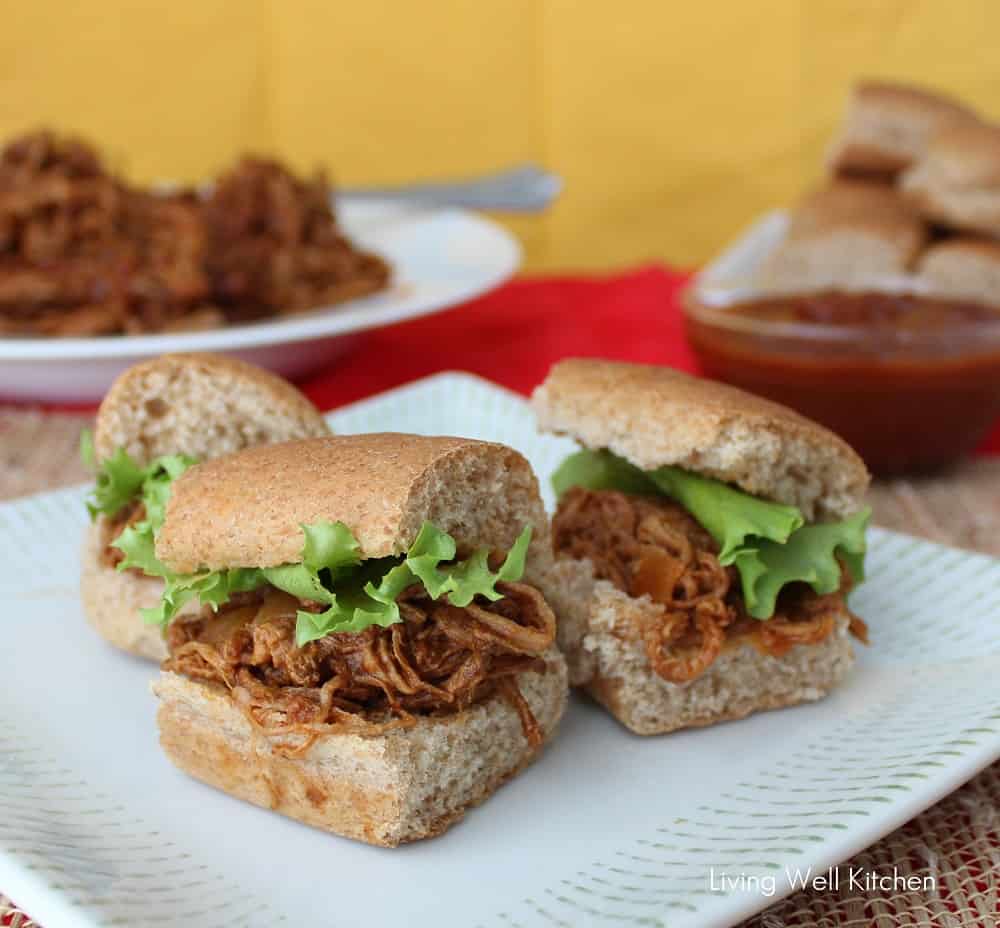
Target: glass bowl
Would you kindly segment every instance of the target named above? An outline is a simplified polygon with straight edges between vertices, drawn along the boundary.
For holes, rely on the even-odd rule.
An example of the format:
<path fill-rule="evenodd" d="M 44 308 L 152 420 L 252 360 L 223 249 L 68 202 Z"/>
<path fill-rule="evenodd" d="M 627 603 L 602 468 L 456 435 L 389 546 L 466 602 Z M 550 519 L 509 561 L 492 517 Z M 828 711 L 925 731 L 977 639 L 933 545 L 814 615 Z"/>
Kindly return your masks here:
<path fill-rule="evenodd" d="M 836 431 L 858 451 L 874 475 L 884 477 L 940 471 L 976 448 L 1000 417 L 1000 309 L 907 294 L 847 294 L 848 312 L 809 312 L 797 314 L 780 311 L 791 300 L 816 300 L 838 294 L 762 297 L 743 303 L 722 306 L 703 303 L 689 290 L 684 297 L 686 335 L 706 375 L 782 403 Z M 920 309 L 922 304 L 940 310 L 917 316 L 910 310 L 897 314 L 883 312 L 888 297 Z"/>

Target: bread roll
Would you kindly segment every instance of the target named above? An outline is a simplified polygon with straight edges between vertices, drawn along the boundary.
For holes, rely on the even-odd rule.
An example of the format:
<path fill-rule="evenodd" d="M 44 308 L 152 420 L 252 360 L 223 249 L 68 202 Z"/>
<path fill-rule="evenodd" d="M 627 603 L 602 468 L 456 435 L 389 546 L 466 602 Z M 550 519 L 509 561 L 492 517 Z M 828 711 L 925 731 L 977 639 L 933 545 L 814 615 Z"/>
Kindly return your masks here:
<path fill-rule="evenodd" d="M 923 156 L 930 138 L 941 127 L 955 123 L 975 122 L 978 116 L 969 108 L 941 94 L 901 84 L 869 81 L 861 83 L 853 88 L 844 122 L 839 135 L 831 145 L 827 158 L 829 167 L 834 173 L 855 176 L 875 177 L 890 180 L 919 160 Z"/>
<path fill-rule="evenodd" d="M 199 568 L 262 567 L 301 561 L 302 525 L 322 521 L 345 522 L 360 543 L 363 559 L 395 555 L 409 548 L 425 519 L 453 535 L 460 546 L 508 550 L 526 524 L 534 525 L 536 540 L 547 538 L 547 524 L 534 473 L 524 456 L 503 445 L 469 439 L 384 433 L 314 439 L 253 448 L 237 456 L 215 459 L 191 468 L 175 482 L 155 551 L 160 559 L 176 572 L 191 572 Z"/>
<path fill-rule="evenodd" d="M 922 256 L 917 267 L 917 274 L 922 285 L 932 295 L 957 298 L 996 307 L 1000 319 L 1000 242 L 983 239 L 959 237 L 941 242 L 928 248 Z"/>
<path fill-rule="evenodd" d="M 812 292 L 826 289 L 857 290 L 868 289 L 907 272 L 926 240 L 927 228 L 918 211 L 893 188 L 867 183 L 841 181 L 807 196 L 792 213 L 787 236 L 762 264 L 756 275 L 756 283 L 762 290 L 781 293 Z"/>
<path fill-rule="evenodd" d="M 1000 126 L 973 123 L 951 126 L 937 133 L 932 139 L 925 155 L 901 177 L 901 188 L 910 200 L 928 219 L 948 228 L 1000 237 Z"/>
<path fill-rule="evenodd" d="M 330 434 L 324 419 L 306 397 L 284 379 L 242 361 L 208 354 L 174 354 L 139 363 L 118 376 L 99 408 L 94 433 L 95 452 L 99 461 L 110 457 L 120 447 L 142 466 L 162 455 L 183 453 L 200 460 L 224 455 L 253 445 Z M 157 605 L 162 594 L 163 582 L 131 572 L 121 572 L 104 562 L 103 551 L 109 537 L 108 521 L 102 514 L 89 529 L 82 554 L 81 598 L 85 615 L 98 634 L 115 647 L 141 657 L 159 661 L 167 655 L 160 628 L 143 624 L 138 609 Z"/>
<path fill-rule="evenodd" d="M 217 685 L 197 682 L 172 673 L 163 673 L 153 688 L 160 702 L 157 715 L 161 744 L 170 760 L 186 773 L 233 796 L 325 830 L 386 848 L 440 834 L 537 758 L 539 750 L 528 745 L 516 711 L 499 696 L 448 716 L 419 718 L 412 728 L 395 730 L 371 737 L 350 734 L 322 737 L 303 754 L 289 757 L 274 741 L 256 732 L 225 690 Z M 521 689 L 547 740 L 551 738 L 567 704 L 567 677 L 564 659 L 554 649 L 546 659 L 546 672 L 521 674 Z"/>
<path fill-rule="evenodd" d="M 544 383 L 533 394 L 532 401 L 540 430 L 569 435 L 591 450 L 608 449 L 646 471 L 668 464 L 691 470 L 737 486 L 751 494 L 799 507 L 808 519 L 841 518 L 859 509 L 870 478 L 861 459 L 848 444 L 825 428 L 783 406 L 720 383 L 690 376 L 668 368 L 586 359 L 570 359 L 555 364 Z"/>

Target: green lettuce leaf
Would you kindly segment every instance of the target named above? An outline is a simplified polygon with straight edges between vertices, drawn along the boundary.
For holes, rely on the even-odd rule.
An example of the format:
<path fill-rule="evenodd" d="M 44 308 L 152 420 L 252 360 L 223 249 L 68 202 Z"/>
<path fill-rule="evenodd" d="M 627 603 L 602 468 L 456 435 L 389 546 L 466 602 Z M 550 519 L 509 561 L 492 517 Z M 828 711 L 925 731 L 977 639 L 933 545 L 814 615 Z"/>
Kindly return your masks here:
<path fill-rule="evenodd" d="M 561 497 L 571 486 L 580 486 L 592 490 L 613 490 L 636 495 L 656 495 L 659 490 L 647 474 L 636 466 L 606 450 L 597 451 L 583 450 L 567 457 L 553 474 L 551 480 L 556 496 Z"/>
<path fill-rule="evenodd" d="M 149 576 L 167 577 L 169 573 L 155 555 L 155 536 L 162 524 L 173 481 L 196 462 L 193 458 L 183 455 L 169 455 L 158 457 L 145 466 L 140 466 L 121 448 L 98 465 L 95 456 L 92 437 L 88 429 L 81 434 L 80 453 L 85 465 L 96 470 L 95 486 L 86 505 L 92 519 L 101 514 L 112 518 L 126 505 L 137 499 L 144 503 L 145 514 L 143 519 L 126 527 L 111 543 L 126 555 L 118 566 L 119 570 L 137 568 Z M 158 608 L 143 613 L 158 613 Z"/>
<path fill-rule="evenodd" d="M 192 458 L 180 455 L 158 457 L 145 469 L 138 493 L 145 507 L 145 514 L 143 519 L 126 527 L 110 544 L 121 550 L 126 557 L 117 565 L 119 570 L 138 568 L 149 576 L 166 577 L 169 573 L 157 558 L 155 552 L 155 538 L 165 518 L 165 510 L 173 481 L 195 462 Z"/>
<path fill-rule="evenodd" d="M 708 531 L 718 545 L 720 564 L 737 566 L 748 613 L 759 620 L 773 616 L 778 594 L 786 584 L 799 581 L 809 583 L 818 594 L 833 592 L 840 586 L 841 562 L 857 584 L 863 579 L 865 531 L 871 512 L 867 509 L 842 522 L 807 525 L 797 507 L 761 500 L 724 483 L 671 466 L 645 472 L 608 451 L 583 451 L 570 456 L 553 475 L 553 484 L 558 496 L 574 484 L 594 490 L 613 489 L 628 493 L 649 495 L 664 494 L 679 503 Z"/>
<path fill-rule="evenodd" d="M 163 573 L 153 574 L 164 577 L 165 583 L 164 593 L 158 606 L 139 610 L 146 623 L 166 625 L 186 603 L 196 598 L 204 605 L 209 605 L 216 610 L 236 593 L 255 589 L 264 582 L 257 569 L 236 569 L 199 573 L 188 575 L 173 574 L 157 562 Z"/>
<path fill-rule="evenodd" d="M 425 521 L 406 555 L 360 561 L 360 546 L 347 526 L 340 522 L 302 525 L 304 540 L 301 563 L 264 568 L 203 571 L 189 575 L 171 574 L 156 558 L 148 538 L 137 539 L 130 546 L 136 562 L 150 566 L 152 575 L 165 577 L 165 590 L 160 605 L 142 613 L 146 621 L 166 625 L 184 604 L 197 597 L 201 603 L 217 609 L 235 592 L 255 589 L 268 583 L 296 597 L 327 606 L 320 612 L 297 611 L 296 639 L 299 646 L 336 632 L 358 632 L 373 625 L 386 626 L 402 621 L 396 599 L 407 587 L 421 582 L 434 600 L 445 596 L 452 605 L 467 606 L 478 594 L 495 601 L 503 596 L 494 587 L 501 580 L 517 581 L 523 574 L 532 526 L 525 527 L 496 573 L 489 570 L 488 552 L 479 549 L 468 558 L 452 563 L 457 547 L 452 537 Z"/>
<path fill-rule="evenodd" d="M 503 596 L 495 590 L 495 582 L 502 580 L 517 580 L 523 575 L 525 560 L 531 536 L 531 527 L 526 527 L 515 542 L 497 573 L 490 571 L 488 564 L 488 552 L 484 549 L 477 550 L 466 560 L 447 565 L 443 570 L 438 566 L 441 561 L 450 561 L 455 555 L 455 544 L 449 535 L 441 532 L 429 523 L 425 523 L 406 559 L 406 564 L 415 576 L 419 578 L 433 599 L 446 595 L 450 604 L 465 607 L 479 594 L 494 602 Z"/>
<path fill-rule="evenodd" d="M 155 542 L 153 524 L 147 519 L 126 527 L 111 544 L 123 552 L 124 557 L 117 567 L 121 570 L 136 568 L 148 576 L 159 577 L 167 576 L 167 570 L 157 558 L 155 552 Z"/>
<path fill-rule="evenodd" d="M 487 550 L 481 548 L 464 560 L 450 563 L 457 553 L 454 538 L 425 521 L 405 557 L 380 559 L 366 562 L 352 574 L 333 583 L 329 608 L 322 613 L 298 612 L 296 638 L 298 646 L 332 633 L 360 631 L 372 625 L 388 626 L 401 620 L 396 598 L 408 587 L 420 581 L 434 601 L 444 596 L 454 606 L 467 606 L 478 594 L 494 602 L 503 596 L 494 586 L 501 580 L 517 581 L 522 576 L 532 531 L 529 525 L 520 534 L 497 572 L 489 570 Z"/>
<path fill-rule="evenodd" d="M 81 460 L 85 469 L 92 472 L 96 472 L 97 468 L 96 452 L 94 446 L 93 435 L 90 429 L 86 428 L 81 430 L 79 445 L 79 452 Z"/>
<path fill-rule="evenodd" d="M 778 595 L 785 584 L 805 581 L 819 595 L 835 592 L 841 585 L 841 564 L 847 570 L 856 585 L 864 580 L 865 533 L 872 511 L 867 508 L 840 522 L 805 525 L 794 532 L 783 545 L 766 539 L 759 539 L 736 554 L 733 562 L 740 572 L 747 612 L 756 619 L 767 619 L 773 615 Z"/>
<path fill-rule="evenodd" d="M 576 484 L 592 490 L 612 489 L 639 495 L 666 495 L 678 502 L 709 532 L 720 547 L 720 561 L 724 564 L 732 563 L 734 555 L 748 538 L 765 538 L 781 543 L 787 541 L 792 532 L 804 525 L 804 519 L 796 507 L 763 501 L 719 481 L 694 474 L 676 467 L 664 467 L 646 472 L 606 450 L 596 451 L 584 450 L 570 456 L 554 473 L 552 481 L 558 496 Z"/>
<path fill-rule="evenodd" d="M 146 469 L 139 466 L 133 460 L 123 449 L 118 449 L 111 457 L 102 462 L 95 476 L 95 484 L 86 503 L 91 519 L 95 519 L 100 513 L 111 518 L 139 494 L 146 476 Z M 93 448 L 88 431 L 81 434 L 81 458 L 93 460 Z"/>
<path fill-rule="evenodd" d="M 267 568 L 239 568 L 211 571 L 205 570 L 190 574 L 177 574 L 170 571 L 155 558 L 155 551 L 151 551 L 154 538 L 122 538 L 127 543 L 129 556 L 150 575 L 163 577 L 165 581 L 164 593 L 159 606 L 142 611 L 146 622 L 164 625 L 168 623 L 186 603 L 196 598 L 203 604 L 218 610 L 235 592 L 250 591 L 268 583 L 298 598 L 334 605 L 337 601 L 330 587 L 360 564 L 359 545 L 349 529 L 341 523 L 322 523 L 303 526 L 303 562 Z"/>
<path fill-rule="evenodd" d="M 196 461 L 185 455 L 167 455 L 158 457 L 145 466 L 141 466 L 122 448 L 117 449 L 111 457 L 97 464 L 91 431 L 86 429 L 81 432 L 80 455 L 85 466 L 95 472 L 95 485 L 86 504 L 92 518 L 101 514 L 112 518 L 128 503 L 141 496 L 151 517 L 161 522 L 171 483 Z"/>
<path fill-rule="evenodd" d="M 401 621 L 400 610 L 395 601 L 399 594 L 416 580 L 409 568 L 397 558 L 384 558 L 366 562 L 336 585 L 336 592 L 328 592 L 328 609 L 315 613 L 302 610 L 297 611 L 296 642 L 299 646 L 334 633 L 359 632 L 373 625 L 385 627 Z"/>
<path fill-rule="evenodd" d="M 736 554 L 751 539 L 766 539 L 779 544 L 785 544 L 793 533 L 804 525 L 803 515 L 796 507 L 761 500 L 722 482 L 691 473 L 675 467 L 663 467 L 651 472 L 649 476 L 659 490 L 682 505 L 709 532 L 720 547 L 719 560 L 724 566 L 733 562 Z"/>

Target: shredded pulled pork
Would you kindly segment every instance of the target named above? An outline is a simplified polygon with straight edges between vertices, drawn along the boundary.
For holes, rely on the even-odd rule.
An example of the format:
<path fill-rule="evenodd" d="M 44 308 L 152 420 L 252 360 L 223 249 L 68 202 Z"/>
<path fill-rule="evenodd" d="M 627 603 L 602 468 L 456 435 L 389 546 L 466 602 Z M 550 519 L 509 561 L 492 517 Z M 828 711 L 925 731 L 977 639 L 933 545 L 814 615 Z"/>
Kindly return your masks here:
<path fill-rule="evenodd" d="M 497 602 L 477 601 L 463 608 L 430 599 L 421 585 L 408 588 L 398 600 L 403 621 L 385 628 L 374 626 L 360 633 L 334 633 L 300 647 L 295 644 L 296 611 L 310 606 L 272 587 L 237 596 L 216 614 L 203 613 L 197 618 L 175 621 L 167 631 L 170 656 L 163 666 L 188 677 L 225 684 L 256 727 L 270 734 L 298 733 L 308 736 L 290 751 L 303 751 L 321 734 L 333 730 L 373 733 L 414 723 L 417 717 L 459 711 L 498 693 L 517 711 L 528 743 L 538 747 L 544 735 L 518 685 L 518 676 L 527 671 L 545 672 L 543 653 L 555 639 L 555 617 L 539 592 L 525 583 L 497 583 L 504 597 Z"/>
<path fill-rule="evenodd" d="M 25 135 L 0 151 L 0 336 L 88 336 L 200 329 L 331 304 L 383 288 L 389 279 L 389 267 L 378 257 L 358 250 L 340 233 L 323 177 L 303 184 L 278 163 L 246 159 L 205 198 L 190 190 L 167 193 L 136 188 L 110 173 L 90 146 L 43 131 Z"/>
<path fill-rule="evenodd" d="M 200 202 L 190 193 L 156 195 L 129 187 L 105 170 L 94 150 L 79 141 L 59 139 L 49 132 L 38 132 L 13 141 L 0 154 L 0 334 L 83 336 L 163 330 L 182 326 L 189 316 L 204 317 L 209 308 L 208 277 L 203 268 L 205 242 Z"/>
<path fill-rule="evenodd" d="M 654 671 L 669 682 L 686 683 L 700 676 L 719 656 L 727 640 L 749 635 L 755 646 L 765 653 L 780 657 L 797 644 L 819 644 L 835 631 L 838 616 L 849 616 L 851 632 L 867 642 L 865 624 L 847 610 L 844 597 L 848 589 L 847 577 L 840 591 L 820 597 L 804 584 L 792 584 L 780 594 L 775 616 L 762 622 L 745 613 L 737 570 L 719 564 L 715 541 L 681 506 L 668 499 L 634 496 L 611 490 L 593 491 L 574 486 L 563 495 L 552 524 L 555 553 L 591 562 L 595 575 L 634 597 L 648 595 L 653 602 L 664 605 L 661 614 L 638 629 Z"/>
<path fill-rule="evenodd" d="M 389 268 L 378 256 L 356 250 L 340 230 L 330 206 L 330 189 L 322 173 L 303 183 L 277 162 L 247 157 L 219 180 L 206 206 L 209 247 L 208 268 L 216 301 L 230 313 L 239 313 L 242 318 L 298 311 L 355 298 L 386 286 Z"/>

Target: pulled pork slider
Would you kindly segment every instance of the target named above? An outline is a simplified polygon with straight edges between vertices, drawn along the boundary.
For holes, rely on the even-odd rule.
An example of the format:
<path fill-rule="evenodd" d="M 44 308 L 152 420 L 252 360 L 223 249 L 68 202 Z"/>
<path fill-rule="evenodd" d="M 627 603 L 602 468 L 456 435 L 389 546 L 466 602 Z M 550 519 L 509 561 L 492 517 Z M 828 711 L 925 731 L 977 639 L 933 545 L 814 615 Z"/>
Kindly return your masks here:
<path fill-rule="evenodd" d="M 96 483 L 87 503 L 92 519 L 86 534 L 82 556 L 81 595 L 85 615 L 98 634 L 115 647 L 138 656 L 161 661 L 167 653 L 160 627 L 141 622 L 139 610 L 158 606 L 163 592 L 163 580 L 146 576 L 119 546 L 122 538 L 151 546 L 172 481 L 197 460 L 221 456 L 253 445 L 330 434 L 324 419 L 307 398 L 282 378 L 239 360 L 205 354 L 175 354 L 140 363 L 119 375 L 100 406 L 93 436 L 85 432 L 82 445 L 85 461 L 96 473 Z"/>
<path fill-rule="evenodd" d="M 870 478 L 860 458 L 839 437 L 788 409 L 727 386 L 659 368 L 573 358 L 556 365 L 532 398 L 541 429 L 574 436 L 584 448 L 562 464 L 552 478 L 560 501 L 551 527 L 566 609 L 560 624 L 560 641 L 575 684 L 583 687 L 622 723 L 639 734 L 658 734 L 821 698 L 846 675 L 853 662 L 850 634 L 865 640 L 865 626 L 847 607 L 846 594 L 862 577 L 868 512 L 861 503 Z"/>
<path fill-rule="evenodd" d="M 385 847 L 440 834 L 535 757 L 564 712 L 568 687 L 565 663 L 555 646 L 556 621 L 543 593 L 552 562 L 547 522 L 533 471 L 523 456 L 501 445 L 465 439 L 376 434 L 309 440 L 257 448 L 193 467 L 175 482 L 147 571 L 165 576 L 166 588 L 157 620 L 168 624 L 169 655 L 158 683 L 160 740 L 171 761 L 191 775 L 239 798 L 338 834 Z M 192 616 L 177 611 L 197 597 L 203 608 Z"/>

